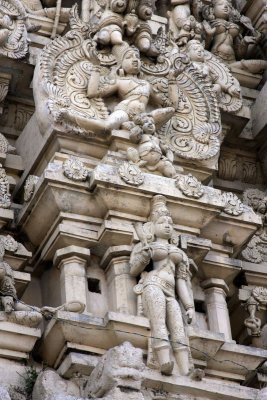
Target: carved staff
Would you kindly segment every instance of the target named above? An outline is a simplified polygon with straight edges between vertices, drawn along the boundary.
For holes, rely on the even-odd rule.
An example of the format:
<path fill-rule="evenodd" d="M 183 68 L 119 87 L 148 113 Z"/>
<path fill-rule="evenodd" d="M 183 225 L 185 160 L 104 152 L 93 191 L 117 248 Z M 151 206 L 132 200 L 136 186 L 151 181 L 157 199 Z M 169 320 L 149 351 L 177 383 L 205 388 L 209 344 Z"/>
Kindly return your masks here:
<path fill-rule="evenodd" d="M 82 21 L 86 23 L 89 23 L 90 17 L 90 10 L 91 12 L 90 2 L 92 1 L 88 0 L 83 0 L 82 3 Z"/>
<path fill-rule="evenodd" d="M 61 10 L 61 8 L 62 0 L 57 0 L 56 9 L 56 13 L 53 28 L 51 36 L 51 39 L 54 39 L 56 36 L 57 31 L 58 27 L 59 21 Z"/>

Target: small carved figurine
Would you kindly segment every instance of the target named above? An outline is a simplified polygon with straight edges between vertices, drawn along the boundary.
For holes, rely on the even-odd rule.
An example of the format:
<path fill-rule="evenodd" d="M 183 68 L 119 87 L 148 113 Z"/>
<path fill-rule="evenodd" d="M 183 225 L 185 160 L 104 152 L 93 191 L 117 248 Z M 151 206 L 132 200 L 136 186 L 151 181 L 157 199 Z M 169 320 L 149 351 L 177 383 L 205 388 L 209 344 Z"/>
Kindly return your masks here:
<path fill-rule="evenodd" d="M 136 164 L 140 167 L 152 172 L 156 171 L 169 178 L 174 178 L 177 174 L 173 164 L 173 152 L 165 145 L 161 141 L 156 135 L 156 129 L 155 122 L 152 115 L 146 114 L 142 114 L 139 116 L 135 116 L 130 133 L 130 137 L 131 141 L 138 144 L 138 148 L 137 149 L 130 147 L 127 151 L 128 160 Z"/>
<path fill-rule="evenodd" d="M 173 232 L 173 223 L 169 212 L 166 206 L 166 198 L 160 195 L 153 197 L 150 221 L 142 226 L 136 225 L 136 229 L 141 242 L 136 245 L 131 255 L 130 262 L 130 274 L 136 277 L 143 273 L 138 286 L 141 286 L 142 300 L 145 315 L 149 318 L 151 327 L 152 345 L 157 357 L 162 374 L 172 375 L 174 364 L 170 356 L 171 346 L 179 371 L 181 375 L 187 375 L 190 370 L 190 353 L 182 316 L 181 304 L 185 310 L 188 323 L 192 322 L 195 312 L 192 291 L 188 283 L 190 279 L 189 260 L 185 253 L 175 245 L 171 243 Z M 149 272 L 143 272 L 152 260 L 153 269 Z M 177 294 L 179 301 L 175 298 Z"/>

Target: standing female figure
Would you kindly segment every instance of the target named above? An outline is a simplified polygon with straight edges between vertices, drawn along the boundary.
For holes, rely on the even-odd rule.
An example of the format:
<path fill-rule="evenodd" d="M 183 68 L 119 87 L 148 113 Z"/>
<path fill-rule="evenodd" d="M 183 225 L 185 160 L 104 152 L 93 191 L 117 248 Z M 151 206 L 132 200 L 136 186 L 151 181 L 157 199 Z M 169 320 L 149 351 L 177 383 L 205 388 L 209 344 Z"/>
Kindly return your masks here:
<path fill-rule="evenodd" d="M 142 231 L 137 228 L 138 233 L 142 242 L 137 244 L 132 253 L 130 260 L 130 273 L 134 276 L 139 276 L 143 271 L 142 278 L 139 283 L 142 287 L 142 301 L 145 315 L 150 320 L 153 350 L 155 351 L 160 367 L 162 373 L 168 375 L 172 373 L 174 364 L 171 360 L 170 351 L 172 349 L 179 371 L 180 375 L 187 375 L 190 370 L 190 352 L 184 326 L 181 309 L 181 305 L 183 306 L 189 323 L 191 323 L 195 313 L 192 291 L 188 282 L 190 278 L 188 258 L 184 252 L 171 243 L 173 231 L 173 223 L 169 212 L 166 206 L 166 200 L 164 196 L 157 195 L 153 198 L 150 218 L 150 222 L 144 225 Z M 149 272 L 143 272 L 147 266 L 152 262 L 153 269 Z"/>

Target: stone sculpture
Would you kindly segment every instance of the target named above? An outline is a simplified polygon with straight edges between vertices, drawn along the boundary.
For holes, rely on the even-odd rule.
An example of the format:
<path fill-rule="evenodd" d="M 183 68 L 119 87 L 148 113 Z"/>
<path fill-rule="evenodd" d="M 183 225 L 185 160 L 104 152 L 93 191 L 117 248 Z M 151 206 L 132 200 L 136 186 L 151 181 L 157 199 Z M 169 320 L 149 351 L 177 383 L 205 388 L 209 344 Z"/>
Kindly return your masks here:
<path fill-rule="evenodd" d="M 91 399 L 122 400 L 127 397 L 133 400 L 145 400 L 141 392 L 142 374 L 144 368 L 142 351 L 133 347 L 128 341 L 109 350 L 103 355 L 87 380 L 84 388 L 79 388 L 74 382 L 64 380 L 55 372 L 51 370 L 47 370 L 41 373 L 37 379 L 33 392 L 32 400 L 80 400 Z"/>
<path fill-rule="evenodd" d="M 168 12 L 170 27 L 172 38 L 179 47 L 182 47 L 188 43 L 191 39 L 201 40 L 203 33 L 203 26 L 195 17 L 191 12 L 190 0 L 172 0 L 171 3 L 173 7 L 172 11 Z M 196 5 L 194 0 L 193 8 Z"/>
<path fill-rule="evenodd" d="M 252 289 L 251 294 L 245 305 L 246 309 L 247 310 L 249 314 L 249 318 L 245 318 L 244 324 L 250 331 L 251 336 L 257 337 L 261 336 L 261 319 L 257 317 L 256 316 L 256 312 L 259 308 L 259 306 L 266 306 L 267 302 L 267 289 L 262 287 L 256 287 Z"/>
<path fill-rule="evenodd" d="M 52 123 L 66 132 L 79 134 L 89 138 L 103 140 L 108 133 L 114 129 L 122 129 L 124 122 L 132 122 L 134 118 L 141 113 L 148 113 L 152 115 L 157 127 L 157 135 L 163 144 L 181 158 L 196 160 L 205 160 L 217 157 L 220 149 L 221 133 L 220 111 L 212 83 L 208 82 L 190 63 L 188 58 L 172 52 L 171 42 L 165 47 L 166 36 L 162 38 L 162 55 L 157 59 L 141 59 L 139 50 L 125 42 L 113 45 L 109 52 L 98 47 L 95 41 L 91 39 L 92 29 L 90 25 L 86 25 L 78 18 L 77 8 L 73 7 L 70 19 L 71 31 L 63 37 L 56 39 L 46 46 L 35 71 L 34 82 L 34 92 L 39 94 L 36 98 L 36 110 L 41 131 L 45 132 Z M 39 81 L 44 82 L 40 91 Z M 108 65 L 111 69 L 107 70 Z"/>
<path fill-rule="evenodd" d="M 0 208 L 4 208 L 7 209 L 11 207 L 11 199 L 10 188 L 8 178 L 6 174 L 6 172 L 4 168 L 3 169 L 1 163 L 0 166 Z"/>
<path fill-rule="evenodd" d="M 202 74 L 203 78 L 212 82 L 214 91 L 216 92 L 220 106 L 224 111 L 235 112 L 239 111 L 242 106 L 242 101 L 239 82 L 232 76 L 228 67 L 222 63 L 220 61 L 217 57 L 212 56 L 212 54 L 206 51 L 203 43 L 196 40 L 190 40 L 186 46 L 186 52 L 196 69 Z"/>
<path fill-rule="evenodd" d="M 267 242 L 266 222 L 267 202 L 267 197 L 265 193 L 257 189 L 249 189 L 244 192 L 244 203 L 247 205 L 252 207 L 262 218 L 262 226 L 251 239 L 241 253 L 243 258 L 248 261 L 256 263 L 266 262 L 267 260 L 266 250 Z"/>
<path fill-rule="evenodd" d="M 175 177 L 177 173 L 173 165 L 173 152 L 166 146 L 162 142 L 156 135 L 156 125 L 153 116 L 148 114 L 142 114 L 133 118 L 133 121 L 127 126 L 130 131 L 130 140 L 138 145 L 137 149 L 130 147 L 127 151 L 127 156 L 128 160 L 145 169 L 150 172 L 156 171 L 164 176 L 171 178 Z M 170 111 L 170 117 L 172 116 Z"/>
<path fill-rule="evenodd" d="M 63 116 L 87 130 L 102 134 L 109 132 L 113 129 L 119 129 L 123 123 L 127 122 L 135 116 L 146 111 L 147 105 L 151 97 L 157 105 L 162 107 L 171 105 L 168 99 L 156 94 L 149 82 L 138 77 L 141 67 L 140 55 L 138 50 L 125 44 L 112 47 L 118 63 L 120 75 L 114 76 L 110 82 L 106 81 L 104 85 L 100 86 L 100 75 L 97 69 L 92 73 L 91 78 L 88 84 L 88 88 L 87 97 L 90 99 L 109 96 L 117 93 L 121 101 L 115 106 L 114 110 L 105 120 L 89 119 L 78 115 L 74 116 L 70 113 L 63 111 Z M 163 119 L 161 123 L 168 119 L 175 110 L 171 107 L 166 107 L 159 110 L 155 110 L 153 114 L 156 120 Z M 163 117 L 165 113 L 166 117 Z"/>
<path fill-rule="evenodd" d="M 89 173 L 88 169 L 84 166 L 83 162 L 76 157 L 72 156 L 63 163 L 63 172 L 66 177 L 74 181 L 80 181 L 80 182 L 84 181 L 88 178 L 89 174 Z"/>
<path fill-rule="evenodd" d="M 29 175 L 26 180 L 25 182 L 24 189 L 24 200 L 25 202 L 29 202 L 31 199 L 35 190 L 37 184 L 39 180 L 39 177 L 34 175 Z"/>
<path fill-rule="evenodd" d="M 192 322 L 195 313 L 192 293 L 190 286 L 189 260 L 185 253 L 175 245 L 171 243 L 173 232 L 173 223 L 169 212 L 166 206 L 166 200 L 161 194 L 153 197 L 151 208 L 150 221 L 142 226 L 137 224 L 136 228 L 140 241 L 134 248 L 130 260 L 130 274 L 136 276 L 142 274 L 138 286 L 138 293 L 142 295 L 144 315 L 148 317 L 151 327 L 152 347 L 155 352 L 162 373 L 168 375 L 172 374 L 174 363 L 171 358 L 171 347 L 181 376 L 189 374 L 191 366 L 189 349 L 183 321 L 181 307 L 185 309 L 188 324 Z M 152 259 L 153 265 L 153 270 L 149 272 L 144 271 Z M 179 298 L 179 302 L 175 299 L 176 292 Z"/>
<path fill-rule="evenodd" d="M 33 25 L 29 22 L 27 12 L 23 4 L 20 0 L 0 0 L 0 55 L 15 59 L 23 58 L 27 55 L 28 49 L 28 36 L 27 32 L 31 32 L 35 31 L 39 29 L 37 26 Z"/>
<path fill-rule="evenodd" d="M 4 260 L 5 252 L 8 251 L 15 254 L 19 248 L 21 251 L 24 247 L 9 235 L 7 236 L 0 236 L 0 322 L 5 321 L 27 326 L 31 327 L 35 327 L 39 325 L 43 318 L 50 319 L 53 317 L 58 310 L 62 310 L 81 313 L 84 311 L 85 305 L 78 301 L 69 302 L 58 307 L 48 307 L 46 306 L 41 308 L 25 304 L 24 302 L 18 299 L 17 292 L 15 286 L 14 273 L 11 266 Z"/>
<path fill-rule="evenodd" d="M 225 63 L 237 68 L 246 70 L 252 73 L 258 73 L 264 70 L 267 66 L 266 61 L 260 60 L 245 60 L 246 54 L 249 46 L 257 44 L 261 38 L 261 34 L 254 29 L 250 20 L 246 17 L 242 17 L 237 10 L 234 9 L 231 3 L 227 0 L 210 0 L 208 5 L 204 5 L 202 11 L 205 22 L 206 40 L 206 46 L 211 49 L 211 52 L 221 59 Z M 242 29 L 244 27 L 251 33 L 249 35 L 242 37 Z"/>

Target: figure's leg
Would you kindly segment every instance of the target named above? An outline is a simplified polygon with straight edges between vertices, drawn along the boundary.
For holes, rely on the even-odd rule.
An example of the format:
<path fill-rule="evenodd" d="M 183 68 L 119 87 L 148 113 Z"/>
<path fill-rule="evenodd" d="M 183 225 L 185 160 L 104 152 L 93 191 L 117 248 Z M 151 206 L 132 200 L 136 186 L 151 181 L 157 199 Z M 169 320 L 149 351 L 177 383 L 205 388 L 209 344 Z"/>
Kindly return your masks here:
<path fill-rule="evenodd" d="M 145 315 L 149 318 L 151 327 L 151 331 L 153 347 L 155 349 L 161 369 L 161 372 L 169 376 L 172 372 L 173 367 L 173 363 L 170 359 L 170 347 L 168 337 L 168 333 L 166 325 L 166 299 L 164 294 L 162 290 L 157 286 L 149 285 L 144 289 L 142 297 Z"/>
<path fill-rule="evenodd" d="M 187 375 L 190 370 L 190 349 L 188 346 L 188 340 L 185 334 L 184 326 L 180 306 L 178 302 L 175 298 L 167 298 L 167 325 L 170 333 L 174 355 L 181 375 Z"/>
<path fill-rule="evenodd" d="M 75 123 L 79 126 L 87 131 L 90 131 L 97 134 L 104 134 L 109 132 L 113 129 L 120 129 L 121 124 L 129 120 L 128 114 L 124 111 L 120 110 L 115 111 L 106 118 L 108 119 L 95 119 L 89 118 L 79 115 L 75 115 L 70 112 L 66 109 L 62 109 L 59 113 L 59 119 L 64 119 L 64 117 L 70 121 Z"/>

